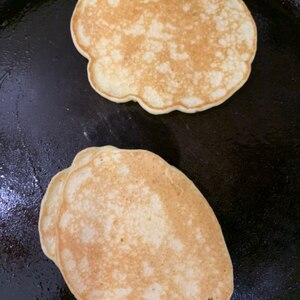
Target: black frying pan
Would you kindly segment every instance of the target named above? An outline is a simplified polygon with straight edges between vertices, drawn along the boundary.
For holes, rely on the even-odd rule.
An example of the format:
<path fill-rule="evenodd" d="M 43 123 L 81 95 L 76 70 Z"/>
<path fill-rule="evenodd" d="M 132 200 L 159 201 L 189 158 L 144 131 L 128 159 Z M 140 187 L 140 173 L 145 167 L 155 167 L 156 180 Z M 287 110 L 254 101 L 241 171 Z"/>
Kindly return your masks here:
<path fill-rule="evenodd" d="M 105 100 L 95 93 L 88 83 L 86 72 L 87 61 L 78 53 L 72 43 L 69 29 L 70 17 L 77 1 L 0 1 L 0 239 L 0 300 L 73 299 L 55 265 L 45 257 L 40 248 L 37 225 L 40 201 L 50 179 L 56 172 L 68 166 L 77 152 L 88 146 L 109 144 L 125 148 L 143 148 L 155 152 L 187 174 L 204 194 L 213 208 L 221 224 L 233 262 L 235 277 L 235 289 L 233 299 L 296 299 L 300 299 L 299 242 L 299 224 L 300 216 L 298 171 L 299 163 L 299 112 L 300 28 L 299 23 L 300 1 L 276 1 L 250 0 L 246 2 L 256 21 L 258 29 L 258 50 L 250 78 L 246 85 L 222 105 L 204 112 L 191 115 L 175 112 L 167 115 L 153 116 L 147 113 L 135 103 L 117 104 Z"/>

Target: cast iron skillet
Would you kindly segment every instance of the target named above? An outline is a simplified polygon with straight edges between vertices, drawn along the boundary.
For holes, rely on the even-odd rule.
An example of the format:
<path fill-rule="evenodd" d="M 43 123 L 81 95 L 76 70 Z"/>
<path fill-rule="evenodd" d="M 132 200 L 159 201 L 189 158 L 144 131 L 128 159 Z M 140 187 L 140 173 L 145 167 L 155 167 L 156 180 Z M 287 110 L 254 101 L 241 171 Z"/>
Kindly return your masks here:
<path fill-rule="evenodd" d="M 299 246 L 299 221 L 300 217 L 298 173 L 299 161 L 299 107 L 300 29 L 299 24 L 300 6 L 299 1 L 276 1 L 250 0 L 246 2 L 256 21 L 258 29 L 258 50 L 250 79 L 243 88 L 224 104 L 204 112 L 191 115 L 175 112 L 167 115 L 153 116 L 147 113 L 135 103 L 117 104 L 105 100 L 95 93 L 87 81 L 86 70 L 87 61 L 77 52 L 71 40 L 69 29 L 70 16 L 77 1 L 0 1 L 0 228 L 1 232 L 0 253 L 0 300 L 31 299 L 73 299 L 55 265 L 44 256 L 40 247 L 37 226 L 40 202 L 50 179 L 56 172 L 68 166 L 77 152 L 88 146 L 109 144 L 124 148 L 143 148 L 155 152 L 187 174 L 204 194 L 213 208 L 221 224 L 234 265 L 235 283 L 234 299 L 300 299 Z"/>

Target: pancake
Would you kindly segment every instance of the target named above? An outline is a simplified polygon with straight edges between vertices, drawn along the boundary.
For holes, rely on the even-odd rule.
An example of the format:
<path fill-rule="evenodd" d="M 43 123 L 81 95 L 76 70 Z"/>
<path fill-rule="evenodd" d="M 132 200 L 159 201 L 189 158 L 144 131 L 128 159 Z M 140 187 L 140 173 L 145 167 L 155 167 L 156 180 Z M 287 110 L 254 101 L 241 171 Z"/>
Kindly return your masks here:
<path fill-rule="evenodd" d="M 111 146 L 105 146 L 103 147 L 93 147 L 87 148 L 78 153 L 74 159 L 71 168 L 66 169 L 60 172 L 56 175 L 52 179 L 42 200 L 41 205 L 39 219 L 39 225 L 40 240 L 42 249 L 46 256 L 52 260 L 56 263 L 56 217 L 58 210 L 64 184 L 70 170 L 81 166 L 87 163 L 93 156 L 96 152 L 101 151 L 113 149 L 115 148 Z"/>
<path fill-rule="evenodd" d="M 59 196 L 61 193 L 66 176 L 68 173 L 68 169 L 65 169 L 53 177 L 42 200 L 41 205 L 39 219 L 39 229 L 40 241 L 42 249 L 45 255 L 50 259 L 56 263 L 56 242 L 55 225 L 56 227 L 55 218 L 58 210 L 59 204 Z"/>
<path fill-rule="evenodd" d="M 226 100 L 242 86 L 248 79 L 256 50 L 257 34 L 255 22 L 245 4 L 240 0 L 180 0 L 176 1 L 142 0 L 79 0 L 74 11 L 71 22 L 71 32 L 74 43 L 79 52 L 89 60 L 88 67 L 88 76 L 90 83 L 97 93 L 110 100 L 119 103 L 133 100 L 138 102 L 144 109 L 153 114 L 161 114 L 176 110 L 191 113 L 204 110 L 220 104 Z"/>
<path fill-rule="evenodd" d="M 231 261 L 225 243 L 220 226 L 211 208 L 203 196 L 195 186 L 185 175 L 156 155 L 144 150 L 116 150 L 97 152 L 88 163 L 81 167 L 71 170 L 66 181 L 56 223 L 57 229 L 57 258 L 60 269 L 70 289 L 77 298 L 83 300 L 120 299 L 230 299 L 233 289 L 233 274 Z"/>

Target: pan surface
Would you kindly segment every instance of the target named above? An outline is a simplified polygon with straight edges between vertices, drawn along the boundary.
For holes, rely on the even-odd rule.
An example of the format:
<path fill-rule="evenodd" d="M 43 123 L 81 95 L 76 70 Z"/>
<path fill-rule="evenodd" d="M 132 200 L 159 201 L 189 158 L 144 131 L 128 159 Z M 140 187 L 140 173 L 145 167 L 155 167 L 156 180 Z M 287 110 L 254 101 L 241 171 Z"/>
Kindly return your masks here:
<path fill-rule="evenodd" d="M 39 241 L 37 223 L 41 198 L 52 176 L 60 170 L 68 166 L 78 151 L 89 146 L 100 146 L 108 144 L 123 148 L 141 148 L 153 151 L 180 169 L 190 177 L 208 200 L 220 222 L 234 266 L 235 290 L 232 299 L 300 299 L 299 238 L 300 203 L 299 198 L 299 151 L 300 21 L 300 4 L 298 0 L 291 1 L 245 0 L 258 26 L 258 50 L 248 82 L 230 100 L 218 107 L 192 115 L 175 112 L 167 115 L 151 116 L 136 103 L 116 104 L 105 100 L 95 93 L 87 81 L 86 68 L 87 61 L 77 52 L 71 40 L 69 29 L 70 17 L 77 1 L 0 1 L 0 300 L 23 299 L 73 299 L 55 265 L 43 255 Z"/>

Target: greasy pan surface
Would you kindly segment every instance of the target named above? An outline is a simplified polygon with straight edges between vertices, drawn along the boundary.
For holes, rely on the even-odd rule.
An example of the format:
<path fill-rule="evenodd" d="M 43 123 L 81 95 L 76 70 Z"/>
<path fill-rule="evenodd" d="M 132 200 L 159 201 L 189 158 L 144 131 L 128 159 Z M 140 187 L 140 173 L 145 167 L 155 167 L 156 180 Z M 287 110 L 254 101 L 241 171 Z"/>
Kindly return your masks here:
<path fill-rule="evenodd" d="M 218 107 L 192 115 L 175 112 L 167 115 L 153 116 L 145 112 L 138 104 L 130 103 L 121 105 L 104 100 L 94 92 L 87 81 L 86 68 L 87 61 L 77 52 L 71 40 L 69 23 L 76 1 L 0 1 L 0 235 L 0 299 L 10 300 L 21 299 L 73 299 L 55 265 L 43 255 L 39 242 L 37 224 L 41 198 L 52 176 L 58 171 L 68 166 L 77 152 L 88 146 L 109 144 L 124 148 L 143 148 L 153 151 L 186 173 L 194 182 L 208 200 L 220 221 L 234 265 L 235 281 L 234 299 L 300 299 L 299 242 L 296 237 L 299 232 L 300 209 L 298 173 L 299 167 L 299 112 L 300 28 L 299 24 L 300 6 L 299 1 L 276 1 L 250 0 L 246 2 L 256 21 L 258 29 L 258 50 L 249 82 L 229 100 Z"/>

